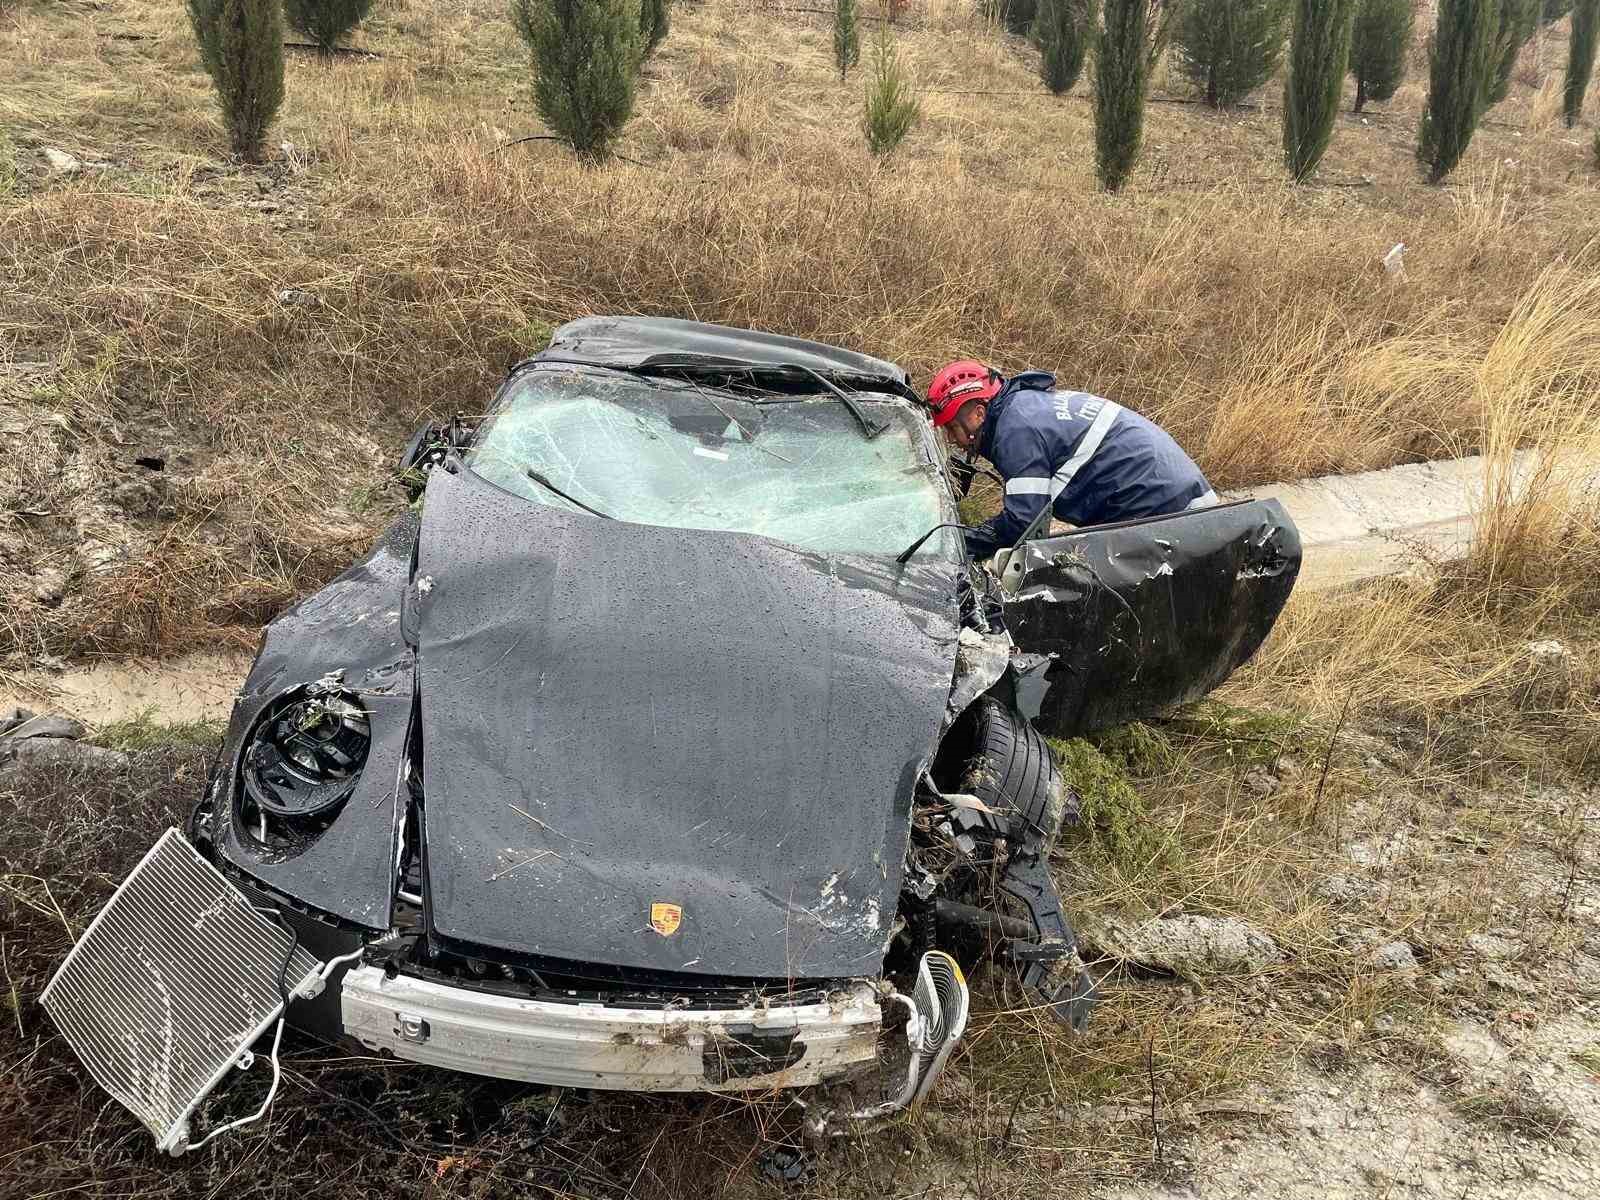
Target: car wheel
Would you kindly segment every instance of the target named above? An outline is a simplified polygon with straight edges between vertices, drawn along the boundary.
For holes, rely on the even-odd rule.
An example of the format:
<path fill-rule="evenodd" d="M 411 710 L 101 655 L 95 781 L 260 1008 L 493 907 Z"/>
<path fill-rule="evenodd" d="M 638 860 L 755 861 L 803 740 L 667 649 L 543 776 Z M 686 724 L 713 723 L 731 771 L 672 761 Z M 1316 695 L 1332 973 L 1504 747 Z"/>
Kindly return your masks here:
<path fill-rule="evenodd" d="M 994 697 L 986 695 L 975 701 L 964 718 L 971 721 L 967 758 L 957 784 L 958 789 L 973 795 L 990 808 L 1005 815 L 1011 840 L 1018 845 L 1036 843 L 1042 851 L 1050 846 L 1069 812 L 1068 791 L 1051 751 L 1043 736 L 1021 715 Z"/>

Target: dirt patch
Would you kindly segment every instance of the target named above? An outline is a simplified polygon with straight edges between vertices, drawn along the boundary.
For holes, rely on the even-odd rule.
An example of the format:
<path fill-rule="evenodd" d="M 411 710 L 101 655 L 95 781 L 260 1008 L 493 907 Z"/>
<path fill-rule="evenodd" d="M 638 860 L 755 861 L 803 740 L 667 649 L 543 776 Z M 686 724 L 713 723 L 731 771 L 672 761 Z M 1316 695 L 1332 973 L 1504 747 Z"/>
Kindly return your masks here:
<path fill-rule="evenodd" d="M 250 657 L 242 653 L 211 652 L 191 654 L 161 661 L 132 659 L 72 666 L 55 672 L 38 670 L 0 675 L 0 705 L 21 704 L 61 712 L 97 726 L 149 716 L 163 723 L 227 720 L 237 690 L 249 669 Z"/>

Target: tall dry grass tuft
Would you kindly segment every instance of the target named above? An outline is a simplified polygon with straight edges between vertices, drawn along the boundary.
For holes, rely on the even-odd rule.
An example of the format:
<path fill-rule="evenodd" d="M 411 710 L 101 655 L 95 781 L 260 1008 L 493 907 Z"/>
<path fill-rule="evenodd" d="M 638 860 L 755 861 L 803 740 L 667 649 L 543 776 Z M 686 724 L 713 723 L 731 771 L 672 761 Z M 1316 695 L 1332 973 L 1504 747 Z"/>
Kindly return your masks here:
<path fill-rule="evenodd" d="M 1490 605 L 1502 606 L 1535 600 L 1544 605 L 1574 606 L 1594 613 L 1600 606 L 1600 278 L 1590 269 L 1562 264 L 1550 267 L 1533 290 L 1522 298 L 1483 362 L 1476 381 L 1483 415 L 1484 505 L 1477 515 L 1468 571 Z"/>

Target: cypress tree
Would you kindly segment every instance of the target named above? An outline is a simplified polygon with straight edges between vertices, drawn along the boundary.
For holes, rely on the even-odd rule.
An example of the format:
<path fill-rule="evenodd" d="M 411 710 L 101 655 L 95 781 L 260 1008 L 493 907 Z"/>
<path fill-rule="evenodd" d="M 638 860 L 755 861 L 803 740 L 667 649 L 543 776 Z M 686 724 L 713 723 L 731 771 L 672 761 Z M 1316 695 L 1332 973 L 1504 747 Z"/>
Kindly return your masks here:
<path fill-rule="evenodd" d="M 640 13 L 641 57 L 648 58 L 668 34 L 670 26 L 670 0 L 641 0 Z"/>
<path fill-rule="evenodd" d="M 842 81 L 850 68 L 858 63 L 860 51 L 859 26 L 857 0 L 836 0 L 833 27 L 833 48 L 835 61 L 840 71 Z"/>
<path fill-rule="evenodd" d="M 217 73 L 217 17 L 221 0 L 187 0 L 187 11 L 199 50 L 203 68 L 214 80 Z"/>
<path fill-rule="evenodd" d="M 1028 34 L 1035 21 L 1040 0 L 996 0 L 995 7 L 1004 26 L 1009 32 L 1020 36 Z"/>
<path fill-rule="evenodd" d="M 533 91 L 536 109 L 549 127 L 567 140 L 581 159 L 594 163 L 604 159 L 611 143 L 631 114 L 640 47 L 640 22 L 634 0 L 512 0 L 512 19 L 532 55 L 536 74 Z"/>
<path fill-rule="evenodd" d="M 202 62 L 208 59 L 232 151 L 248 162 L 260 162 L 264 138 L 283 99 L 283 23 L 279 0 L 203 0 L 190 8 L 202 46 Z M 212 48 L 204 49 L 208 38 Z"/>
<path fill-rule="evenodd" d="M 1574 127 L 1581 115 L 1586 91 L 1592 75 L 1596 53 L 1597 29 L 1600 25 L 1600 0 L 1574 0 L 1571 12 L 1569 56 L 1564 79 L 1563 98 L 1563 111 L 1566 127 Z"/>
<path fill-rule="evenodd" d="M 1487 81 L 1486 107 L 1494 105 L 1505 99 L 1509 92 L 1512 76 L 1519 53 L 1536 29 L 1542 0 L 1499 0 L 1495 18 L 1495 30 L 1491 71 Z"/>
<path fill-rule="evenodd" d="M 1466 150 L 1484 106 L 1487 90 L 1485 82 L 1491 71 L 1497 0 L 1439 0 L 1438 20 L 1430 51 L 1430 86 L 1419 137 L 1417 156 L 1427 166 L 1429 182 L 1438 182 L 1453 170 Z"/>
<path fill-rule="evenodd" d="M 1148 0 L 1104 0 L 1104 21 L 1097 40 L 1094 113 L 1097 175 L 1103 187 L 1113 193 L 1120 190 L 1139 156 L 1149 66 L 1145 42 Z"/>
<path fill-rule="evenodd" d="M 1360 112 L 1369 100 L 1383 102 L 1392 98 L 1404 77 L 1406 54 L 1413 28 L 1414 12 L 1410 0 L 1361 0 L 1353 21 L 1350 54 L 1350 70 L 1358 82 L 1353 111 Z"/>
<path fill-rule="evenodd" d="M 1288 0 L 1189 0 L 1178 10 L 1173 31 L 1180 69 L 1203 91 L 1207 103 L 1215 108 L 1231 107 L 1272 76 L 1280 62 L 1290 9 Z"/>
<path fill-rule="evenodd" d="M 373 0 L 282 0 L 284 15 L 289 25 L 309 38 L 324 55 L 331 55 L 341 39 L 366 18 Z"/>
<path fill-rule="evenodd" d="M 1296 183 L 1306 180 L 1316 168 L 1327 148 L 1340 100 L 1348 59 L 1354 0 L 1297 0 L 1294 16 L 1289 72 L 1284 95 L 1283 138 L 1286 164 Z"/>
<path fill-rule="evenodd" d="M 1048 90 L 1057 96 L 1070 90 L 1080 76 L 1086 57 L 1090 38 L 1098 17 L 1098 0 L 1040 0 L 1032 32 L 1033 38 L 1041 50 L 1041 78 Z"/>
<path fill-rule="evenodd" d="M 914 88 L 899 59 L 896 46 L 886 24 L 881 27 L 874 49 L 871 78 L 867 82 L 863 125 L 869 149 L 874 155 L 884 155 L 896 148 L 921 116 L 920 103 Z"/>

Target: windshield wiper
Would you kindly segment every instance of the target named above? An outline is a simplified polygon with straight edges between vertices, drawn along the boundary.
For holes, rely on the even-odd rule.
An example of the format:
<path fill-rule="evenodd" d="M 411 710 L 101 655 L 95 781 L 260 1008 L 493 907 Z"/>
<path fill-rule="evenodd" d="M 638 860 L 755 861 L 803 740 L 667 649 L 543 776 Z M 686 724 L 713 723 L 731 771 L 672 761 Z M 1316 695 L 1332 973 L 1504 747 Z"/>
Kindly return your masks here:
<path fill-rule="evenodd" d="M 903 565 L 936 533 L 940 530 L 948 528 L 960 529 L 964 532 L 975 532 L 973 528 L 960 523 L 940 523 L 931 528 L 917 539 L 904 551 L 896 557 L 896 562 Z"/>
<path fill-rule="evenodd" d="M 890 427 L 888 422 L 873 423 L 861 407 L 848 394 L 819 372 L 809 367 L 799 364 L 787 364 L 787 368 L 803 372 L 819 382 L 845 405 L 862 428 L 865 437 L 870 440 L 881 434 Z"/>
<path fill-rule="evenodd" d="M 549 491 L 586 512 L 604 519 L 617 519 L 610 514 L 601 511 L 579 500 L 557 486 L 536 469 L 530 467 L 525 469 L 526 476 Z"/>
<path fill-rule="evenodd" d="M 711 357 L 658 355 L 645 362 L 614 368 L 637 374 L 680 378 L 693 382 L 696 376 L 743 374 L 759 386 L 760 373 L 797 371 L 813 379 L 845 405 L 862 429 L 864 437 L 871 440 L 890 428 L 890 422 L 875 423 L 871 420 L 856 400 L 821 373 L 806 365 L 797 363 L 763 364 Z"/>

